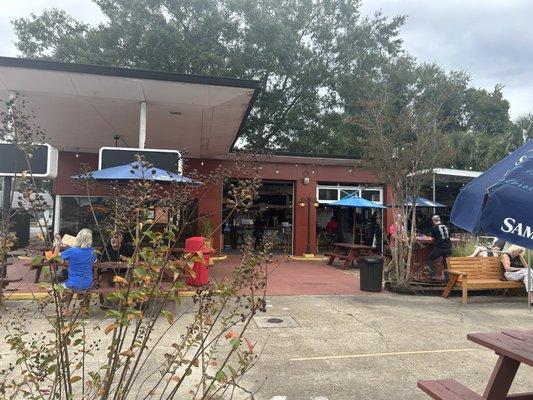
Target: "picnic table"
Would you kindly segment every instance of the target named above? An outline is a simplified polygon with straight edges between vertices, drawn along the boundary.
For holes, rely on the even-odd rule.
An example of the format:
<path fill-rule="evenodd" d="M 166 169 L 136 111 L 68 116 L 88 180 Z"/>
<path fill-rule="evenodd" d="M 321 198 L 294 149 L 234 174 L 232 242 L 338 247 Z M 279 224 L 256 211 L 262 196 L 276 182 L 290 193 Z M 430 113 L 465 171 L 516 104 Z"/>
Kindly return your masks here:
<path fill-rule="evenodd" d="M 519 366 L 523 363 L 529 366 L 533 366 L 533 330 L 505 330 L 505 331 L 485 333 L 474 333 L 466 335 L 469 340 L 494 351 L 499 357 L 482 396 L 476 393 L 453 379 L 430 381 L 421 381 L 417 383 L 419 387 L 435 399 L 452 400 L 458 399 L 485 400 L 501 400 L 505 399 L 524 400 L 533 400 L 533 392 L 509 395 L 509 390 L 512 384 Z"/>
<path fill-rule="evenodd" d="M 344 243 L 333 243 L 335 249 L 331 252 L 326 252 L 325 255 L 329 257 L 327 264 L 331 266 L 337 257 L 340 260 L 344 260 L 343 268 L 348 268 L 351 263 L 358 260 L 361 255 L 372 255 L 372 247 L 365 245 L 360 244 Z"/>

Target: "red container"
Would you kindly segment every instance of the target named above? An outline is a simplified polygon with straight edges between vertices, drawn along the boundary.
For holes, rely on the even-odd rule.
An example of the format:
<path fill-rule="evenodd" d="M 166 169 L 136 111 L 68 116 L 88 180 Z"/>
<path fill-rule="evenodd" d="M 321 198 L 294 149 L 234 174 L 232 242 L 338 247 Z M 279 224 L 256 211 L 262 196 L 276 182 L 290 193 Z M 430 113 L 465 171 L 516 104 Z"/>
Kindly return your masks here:
<path fill-rule="evenodd" d="M 211 249 L 206 244 L 205 237 L 191 237 L 185 240 L 185 247 L 184 251 L 187 253 L 194 253 L 201 252 L 203 255 L 203 262 L 195 262 L 193 266 L 193 270 L 195 274 L 195 277 L 189 276 L 186 281 L 187 285 L 196 287 L 203 286 L 208 284 L 208 271 L 207 267 L 209 264 L 209 254 L 211 253 Z"/>

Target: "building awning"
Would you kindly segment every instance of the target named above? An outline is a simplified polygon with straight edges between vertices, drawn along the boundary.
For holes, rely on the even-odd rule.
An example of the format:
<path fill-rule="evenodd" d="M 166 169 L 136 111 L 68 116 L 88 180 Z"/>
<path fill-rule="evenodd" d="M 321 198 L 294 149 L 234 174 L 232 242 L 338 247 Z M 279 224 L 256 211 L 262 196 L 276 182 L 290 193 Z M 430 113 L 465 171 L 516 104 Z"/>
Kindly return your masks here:
<path fill-rule="evenodd" d="M 436 168 L 431 171 L 426 170 L 415 173 L 409 175 L 414 176 L 421 174 L 428 175 L 433 175 L 436 182 L 449 183 L 466 183 L 477 177 L 483 173 L 478 171 L 456 169 L 448 168 Z"/>
<path fill-rule="evenodd" d="M 191 157 L 211 157 L 228 153 L 244 126 L 244 123 L 259 92 L 260 85 L 258 81 L 233 79 L 152 71 L 23 59 L 0 57 L 0 98 L 4 103 L 9 97 L 11 92 L 19 92 L 28 102 L 27 108 L 36 115 L 39 126 L 45 130 L 49 143 L 61 150 L 88 152 L 97 152 L 100 147 L 115 145 L 115 135 L 119 136 L 117 144 L 121 147 L 138 147 L 139 141 L 140 102 L 146 102 L 146 148 L 186 150 Z"/>

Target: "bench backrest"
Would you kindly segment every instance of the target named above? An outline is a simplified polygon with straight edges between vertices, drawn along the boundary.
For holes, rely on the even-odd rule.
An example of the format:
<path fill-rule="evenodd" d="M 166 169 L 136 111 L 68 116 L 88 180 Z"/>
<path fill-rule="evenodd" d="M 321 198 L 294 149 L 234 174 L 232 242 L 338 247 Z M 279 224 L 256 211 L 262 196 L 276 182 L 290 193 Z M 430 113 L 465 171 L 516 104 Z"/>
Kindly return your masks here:
<path fill-rule="evenodd" d="M 499 279 L 503 278 L 503 268 L 501 264 L 500 257 L 451 257 L 447 259 L 449 269 L 456 271 L 468 273 L 468 279 Z"/>

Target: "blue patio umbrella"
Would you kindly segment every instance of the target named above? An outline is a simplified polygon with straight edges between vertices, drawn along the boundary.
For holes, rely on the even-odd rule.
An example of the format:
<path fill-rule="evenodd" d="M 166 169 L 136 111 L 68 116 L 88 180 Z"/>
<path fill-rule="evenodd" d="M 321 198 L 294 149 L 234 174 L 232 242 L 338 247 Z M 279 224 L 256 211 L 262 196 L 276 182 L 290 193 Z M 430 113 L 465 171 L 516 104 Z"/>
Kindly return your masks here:
<path fill-rule="evenodd" d="M 499 162 L 472 181 L 461 190 L 454 204 L 451 214 L 451 222 L 460 227 L 475 234 L 483 232 L 493 235 L 503 240 L 529 248 L 533 248 L 533 141 L 532 139 L 510 155 Z"/>
<path fill-rule="evenodd" d="M 443 204 L 424 198 L 420 197 L 417 197 L 415 201 L 415 207 L 419 207 L 438 208 L 446 208 L 447 206 Z M 414 205 L 413 204 L 412 199 L 410 198 L 409 197 L 406 201 L 405 205 L 410 206 Z"/>
<path fill-rule="evenodd" d="M 351 195 L 335 202 L 331 203 L 330 206 L 342 206 L 360 208 L 366 208 L 383 209 L 387 208 L 382 205 L 378 203 L 359 197 L 355 195 Z M 352 233 L 353 243 L 355 243 L 355 213 L 354 211 L 353 222 L 353 231 Z M 383 224 L 383 218 L 382 221 Z"/>
<path fill-rule="evenodd" d="M 153 167 L 148 168 L 146 167 L 143 168 L 139 162 L 134 162 L 132 163 L 103 169 L 84 174 L 72 176 L 71 179 L 82 179 L 91 177 L 93 179 L 97 181 L 119 181 L 142 180 L 147 180 L 157 182 L 193 183 L 193 180 L 182 175 L 161 169 Z"/>
<path fill-rule="evenodd" d="M 419 208 L 423 207 L 434 208 L 446 208 L 447 206 L 443 204 L 436 202 L 430 200 L 425 198 L 419 197 L 417 197 L 415 201 L 415 207 Z M 410 207 L 413 205 L 412 198 L 407 198 L 405 201 L 404 205 Z M 395 207 L 395 205 L 388 205 L 388 207 Z"/>

